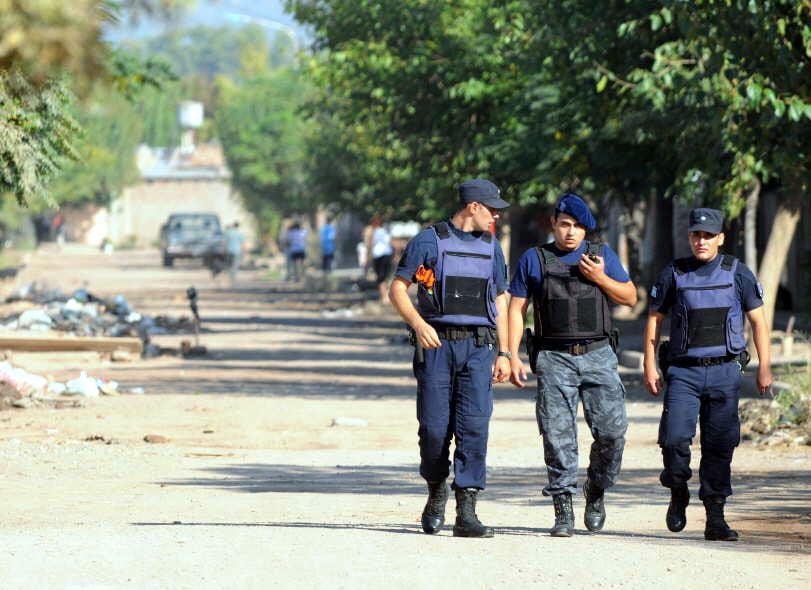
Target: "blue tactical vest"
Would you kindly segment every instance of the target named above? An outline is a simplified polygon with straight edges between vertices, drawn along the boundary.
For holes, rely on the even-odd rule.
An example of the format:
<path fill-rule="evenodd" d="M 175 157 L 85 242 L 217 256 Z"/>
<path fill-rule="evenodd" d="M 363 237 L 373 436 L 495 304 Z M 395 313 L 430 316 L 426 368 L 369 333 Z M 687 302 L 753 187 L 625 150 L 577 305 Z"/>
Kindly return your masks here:
<path fill-rule="evenodd" d="M 495 305 L 496 286 L 493 280 L 495 241 L 489 232 L 483 232 L 480 238 L 473 240 L 461 240 L 450 228 L 448 222 L 441 222 L 432 227 L 436 235 L 438 255 L 434 271 L 436 279 L 432 289 L 428 289 L 422 284 L 418 284 L 417 308 L 421 316 L 431 324 L 466 326 L 494 326 L 497 313 Z"/>
<path fill-rule="evenodd" d="M 543 278 L 540 293 L 533 294 L 533 314 L 535 326 L 535 339 L 539 344 L 543 341 L 575 341 L 594 340 L 607 337 L 612 329 L 610 310 L 607 298 L 601 289 L 594 283 L 585 279 L 580 272 L 578 264 L 571 265 L 562 262 L 553 250 L 554 242 L 536 248 Z M 601 245 L 587 242 L 584 251 L 588 256 L 601 254 Z"/>
<path fill-rule="evenodd" d="M 688 357 L 697 358 L 720 357 L 737 354 L 745 350 L 746 344 L 744 334 L 744 313 L 735 286 L 735 270 L 738 263 L 737 258 L 724 254 L 721 261 L 709 275 L 701 276 L 689 270 L 690 259 L 679 259 L 674 262 L 674 275 L 676 291 L 676 301 L 673 307 L 671 317 L 670 359 Z"/>

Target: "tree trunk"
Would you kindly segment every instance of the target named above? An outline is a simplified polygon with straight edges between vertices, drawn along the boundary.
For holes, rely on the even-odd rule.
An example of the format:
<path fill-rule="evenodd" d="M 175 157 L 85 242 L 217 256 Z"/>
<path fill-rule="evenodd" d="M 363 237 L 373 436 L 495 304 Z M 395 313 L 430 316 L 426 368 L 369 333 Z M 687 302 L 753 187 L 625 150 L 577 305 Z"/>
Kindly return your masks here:
<path fill-rule="evenodd" d="M 755 179 L 752 189 L 746 198 L 744 228 L 745 252 L 745 264 L 751 269 L 753 273 L 757 274 L 757 243 L 756 239 L 757 235 L 757 210 L 761 185 L 759 179 Z"/>
<path fill-rule="evenodd" d="M 764 310 L 768 329 L 771 333 L 773 325 L 774 311 L 780 279 L 800 217 L 800 209 L 798 205 L 781 201 L 778 205 L 766 249 L 762 258 L 763 262 L 759 275 L 759 279 L 765 293 Z"/>
<path fill-rule="evenodd" d="M 501 236 L 499 240 L 504 256 L 505 262 L 509 267 L 511 248 L 511 244 L 512 236 L 510 221 L 506 220 L 499 224 Z M 508 281 L 510 278 L 508 275 Z"/>

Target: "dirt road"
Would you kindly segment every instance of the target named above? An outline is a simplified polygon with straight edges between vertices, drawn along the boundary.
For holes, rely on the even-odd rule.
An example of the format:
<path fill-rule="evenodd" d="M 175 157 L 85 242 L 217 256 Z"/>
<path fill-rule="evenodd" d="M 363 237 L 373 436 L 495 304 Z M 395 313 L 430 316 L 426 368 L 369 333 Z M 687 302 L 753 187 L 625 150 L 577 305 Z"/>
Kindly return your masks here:
<path fill-rule="evenodd" d="M 728 506 L 729 521 L 742 533 L 740 543 L 708 543 L 703 540 L 704 514 L 695 494 L 684 533 L 672 535 L 663 524 L 668 497 L 657 481 L 661 458 L 655 442 L 659 405 L 644 395 L 631 375 L 627 378 L 630 426 L 621 481 L 607 496 L 608 521 L 604 533 L 588 535 L 582 525 L 583 498 L 576 498 L 578 534 L 569 540 L 547 536 L 553 519 L 551 501 L 539 494 L 546 477 L 534 416 L 533 391 L 499 385 L 491 430 L 488 484 L 477 509 L 483 521 L 497 528 L 491 540 L 454 539 L 448 529 L 435 538 L 423 535 L 418 524 L 425 488 L 417 473 L 416 423 L 409 348 L 402 342 L 402 326 L 390 312 L 355 315 L 341 310 L 358 303 L 358 294 L 310 294 L 265 279 L 265 271 L 245 272 L 237 290 L 218 285 L 195 264 L 162 270 L 157 252 L 123 252 L 110 256 L 76 247 L 38 252 L 20 280 L 45 279 L 67 291 L 83 285 L 100 295 L 124 294 L 140 313 L 187 314 L 183 293 L 191 283 L 198 287 L 209 356 L 194 361 L 165 357 L 126 364 L 105 362 L 94 354 L 16 354 L 13 363 L 63 380 L 83 370 L 118 380 L 124 389 L 143 386 L 147 394 L 100 398 L 73 409 L 38 408 L 0 412 L 0 585 L 1 589 L 202 588 L 425 588 L 446 585 L 469 588 L 808 588 L 811 583 L 811 448 L 758 449 L 744 442 L 733 463 L 735 495 Z M 591 438 L 580 424 L 581 466 Z M 169 437 L 164 445 L 143 442 L 147 433 Z M 189 336 L 160 336 L 156 340 L 168 347 Z"/>

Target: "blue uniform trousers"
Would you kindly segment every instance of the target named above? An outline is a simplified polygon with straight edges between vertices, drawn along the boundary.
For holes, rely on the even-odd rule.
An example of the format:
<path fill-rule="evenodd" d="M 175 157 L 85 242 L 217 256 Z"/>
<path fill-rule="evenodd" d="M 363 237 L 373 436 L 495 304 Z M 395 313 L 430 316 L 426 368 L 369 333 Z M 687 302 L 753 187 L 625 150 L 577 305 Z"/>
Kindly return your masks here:
<path fill-rule="evenodd" d="M 420 475 L 428 482 L 442 481 L 449 476 L 449 453 L 451 437 L 455 440 L 453 488 L 485 488 L 486 478 L 485 461 L 489 429 L 489 420 L 493 411 L 492 370 L 495 358 L 495 348 L 488 344 L 477 346 L 474 337 L 460 340 L 441 340 L 441 348 L 424 350 L 424 362 L 414 361 L 414 373 L 418 383 L 417 406 L 418 430 L 421 462 Z"/>
<path fill-rule="evenodd" d="M 701 460 L 699 470 L 700 487 L 698 496 L 702 499 L 711 496 L 728 496 L 732 494 L 730 467 L 734 450 L 740 440 L 740 424 L 738 414 L 739 391 L 741 368 L 736 361 L 710 366 L 669 366 L 667 374 L 667 388 L 664 398 L 664 408 L 660 423 L 659 441 L 662 451 L 664 468 L 659 479 L 666 488 L 684 485 L 691 478 L 690 460 L 691 456 L 690 445 L 695 435 L 697 420 L 700 424 Z"/>

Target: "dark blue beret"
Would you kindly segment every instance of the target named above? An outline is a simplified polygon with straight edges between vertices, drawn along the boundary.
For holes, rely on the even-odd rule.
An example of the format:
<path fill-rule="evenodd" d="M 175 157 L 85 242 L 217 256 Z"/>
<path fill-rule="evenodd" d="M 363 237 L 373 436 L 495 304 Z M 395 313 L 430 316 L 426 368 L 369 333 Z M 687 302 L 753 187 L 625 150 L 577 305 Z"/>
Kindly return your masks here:
<path fill-rule="evenodd" d="M 591 212 L 588 206 L 582 198 L 575 194 L 571 193 L 565 193 L 559 200 L 556 206 L 556 212 L 565 213 L 571 216 L 580 224 L 584 226 L 588 230 L 593 230 L 596 226 L 596 221 Z"/>

